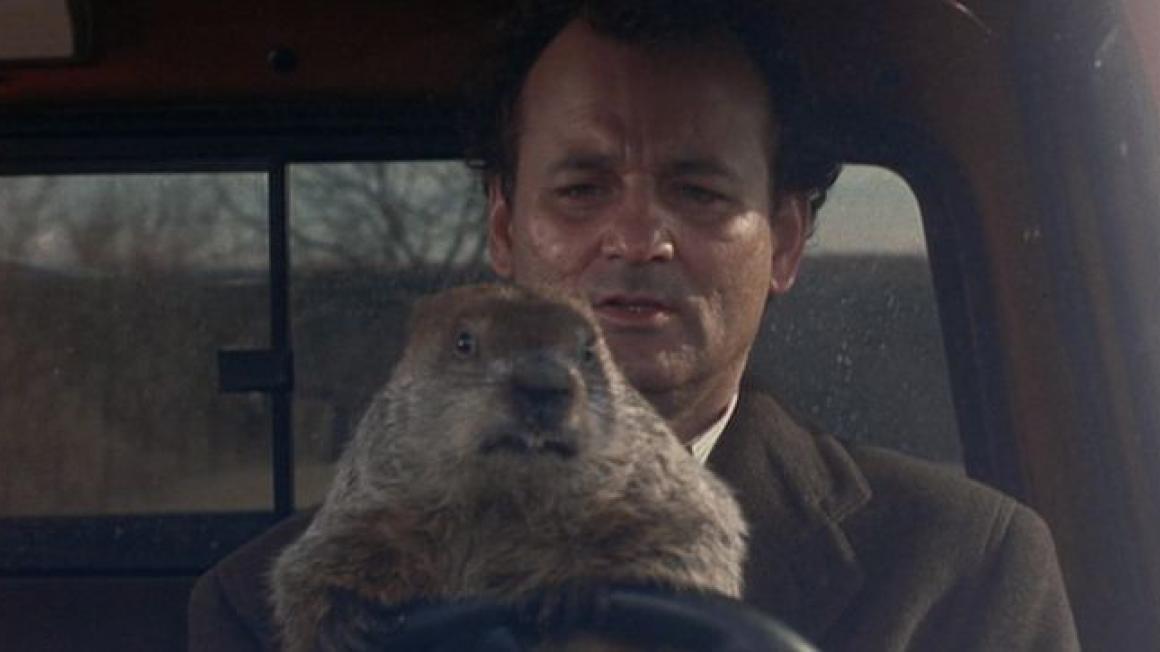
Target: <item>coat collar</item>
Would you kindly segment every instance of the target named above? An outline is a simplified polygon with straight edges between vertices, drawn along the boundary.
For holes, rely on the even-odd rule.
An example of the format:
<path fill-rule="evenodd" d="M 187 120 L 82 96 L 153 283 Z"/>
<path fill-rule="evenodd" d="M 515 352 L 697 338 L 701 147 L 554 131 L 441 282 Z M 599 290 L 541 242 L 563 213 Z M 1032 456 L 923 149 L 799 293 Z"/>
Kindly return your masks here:
<path fill-rule="evenodd" d="M 731 485 L 750 525 L 749 555 L 746 567 L 745 601 L 782 620 L 816 641 L 830 626 L 863 583 L 863 573 L 855 553 L 839 523 L 870 500 L 870 491 L 864 476 L 843 448 L 831 437 L 811 434 L 798 425 L 771 396 L 743 389 L 735 415 L 709 459 L 709 466 Z"/>

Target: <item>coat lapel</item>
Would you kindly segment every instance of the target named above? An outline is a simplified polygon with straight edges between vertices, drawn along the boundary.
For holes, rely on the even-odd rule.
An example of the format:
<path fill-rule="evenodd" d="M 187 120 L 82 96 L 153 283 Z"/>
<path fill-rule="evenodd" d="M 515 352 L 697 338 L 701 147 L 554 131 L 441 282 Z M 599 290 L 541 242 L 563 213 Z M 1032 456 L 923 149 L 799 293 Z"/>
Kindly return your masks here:
<path fill-rule="evenodd" d="M 866 503 L 871 495 L 866 480 L 841 446 L 832 437 L 810 434 L 793 421 L 781 406 L 767 394 L 743 390 L 735 414 L 709 459 L 709 466 L 731 485 L 750 525 L 749 555 L 746 567 L 745 600 L 817 641 L 830 626 L 863 583 L 863 572 L 839 522 Z"/>

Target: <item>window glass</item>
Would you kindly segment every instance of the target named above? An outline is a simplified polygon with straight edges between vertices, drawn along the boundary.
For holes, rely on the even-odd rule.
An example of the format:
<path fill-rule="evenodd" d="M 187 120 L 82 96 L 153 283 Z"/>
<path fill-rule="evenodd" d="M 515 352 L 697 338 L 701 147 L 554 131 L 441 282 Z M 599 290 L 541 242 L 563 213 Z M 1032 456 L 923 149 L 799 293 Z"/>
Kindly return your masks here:
<path fill-rule="evenodd" d="M 413 298 L 438 288 L 486 277 L 484 197 L 475 173 L 459 162 L 402 162 L 394 163 L 303 164 L 290 166 L 291 309 L 295 356 L 294 420 L 296 465 L 296 503 L 300 508 L 318 502 L 329 483 L 332 465 L 374 391 L 385 381 L 400 353 L 408 311 Z"/>
<path fill-rule="evenodd" d="M 0 391 L 0 516 L 32 516 L 211 511 L 270 508 L 269 438 L 271 425 L 266 399 L 261 395 L 218 393 L 217 350 L 266 346 L 269 326 L 265 175 L 250 173 L 201 173 L 0 177 Z"/>
<path fill-rule="evenodd" d="M 850 165 L 845 168 L 821 210 L 794 290 L 771 301 L 751 360 L 750 375 L 770 387 L 805 420 L 840 437 L 884 446 L 962 468 L 962 456 L 941 332 L 919 208 L 913 193 L 899 176 L 881 167 Z"/>
<path fill-rule="evenodd" d="M 296 504 L 301 508 L 319 502 L 329 481 L 332 465 L 374 391 L 385 381 L 399 354 L 410 301 L 419 295 L 447 285 L 486 277 L 484 200 L 476 176 L 459 162 L 295 165 L 291 168 L 292 305 L 295 358 Z M 915 198 L 901 178 L 881 168 L 848 165 L 824 206 L 795 290 L 771 302 L 751 359 L 750 378 L 774 390 L 804 419 L 842 437 L 883 445 L 954 465 L 962 463 L 921 220 Z"/>

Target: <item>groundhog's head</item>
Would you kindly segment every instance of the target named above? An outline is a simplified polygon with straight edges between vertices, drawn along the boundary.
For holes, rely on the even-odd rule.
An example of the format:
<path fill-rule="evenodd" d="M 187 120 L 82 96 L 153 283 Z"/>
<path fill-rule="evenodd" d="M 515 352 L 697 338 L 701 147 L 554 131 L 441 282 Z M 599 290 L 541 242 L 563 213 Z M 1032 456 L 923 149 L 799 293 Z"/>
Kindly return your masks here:
<path fill-rule="evenodd" d="M 625 394 L 631 394 L 633 407 L 641 401 L 619 375 L 586 303 L 545 291 L 498 285 L 476 285 L 452 289 L 418 301 L 412 316 L 407 347 L 380 401 L 381 416 L 369 415 L 360 429 L 359 438 L 385 441 L 363 443 L 379 450 L 362 454 L 393 466 L 393 475 L 424 485 L 433 482 L 474 492 L 507 484 L 523 486 L 547 481 L 553 486 L 568 485 L 580 466 L 626 458 L 623 430 L 615 425 L 626 417 Z"/>

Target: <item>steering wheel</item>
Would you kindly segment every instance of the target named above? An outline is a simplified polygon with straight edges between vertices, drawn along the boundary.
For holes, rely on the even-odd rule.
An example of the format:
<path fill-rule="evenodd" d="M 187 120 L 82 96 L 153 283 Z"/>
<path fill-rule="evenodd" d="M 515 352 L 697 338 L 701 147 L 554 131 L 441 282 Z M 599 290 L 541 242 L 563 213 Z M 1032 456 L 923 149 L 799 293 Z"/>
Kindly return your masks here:
<path fill-rule="evenodd" d="M 321 648 L 327 650 L 413 650 L 417 652 L 442 652 L 456 650 L 483 652 L 518 652 L 535 649 L 535 641 L 568 639 L 582 633 L 612 640 L 631 649 L 651 650 L 660 647 L 694 651 L 735 652 L 817 652 L 815 648 L 786 626 L 739 601 L 722 596 L 699 593 L 677 593 L 653 587 L 597 585 L 574 591 L 545 591 L 517 606 L 476 599 L 441 602 L 418 602 L 392 607 L 370 604 L 351 596 L 336 605 L 336 613 L 356 614 L 363 627 L 358 632 L 340 631 L 323 624 Z"/>

